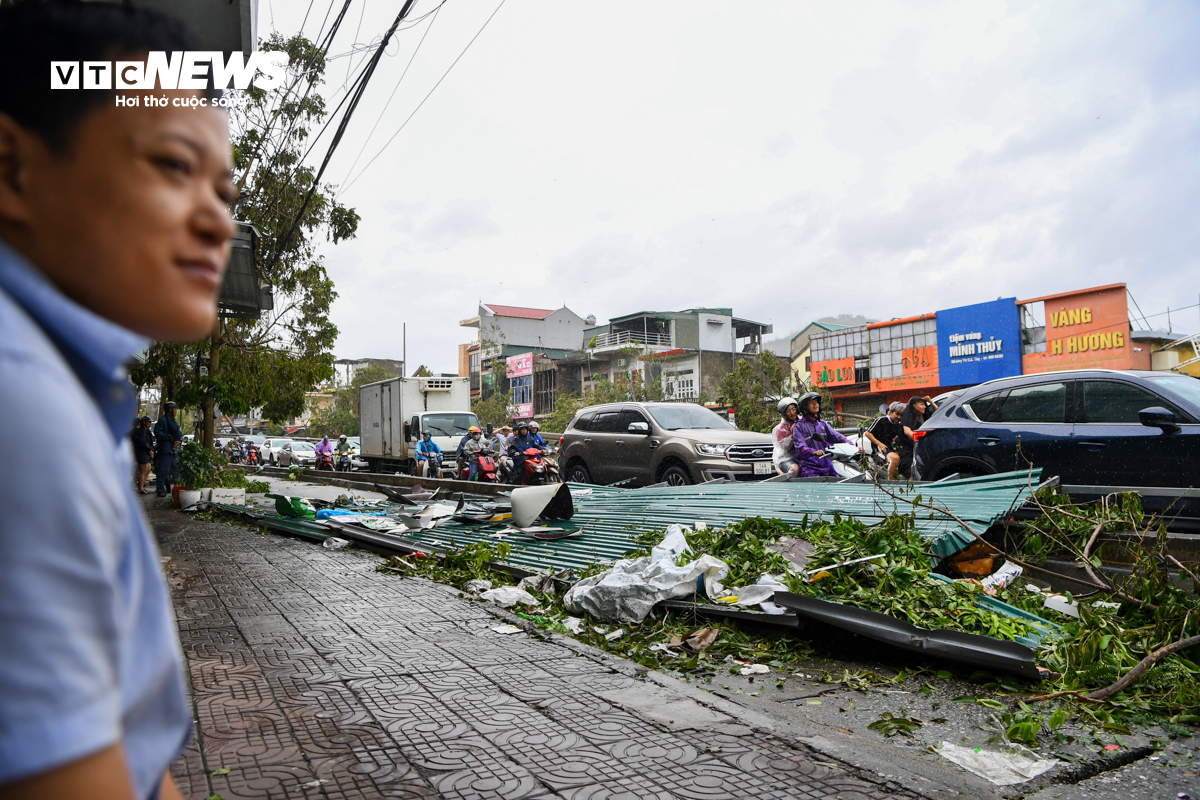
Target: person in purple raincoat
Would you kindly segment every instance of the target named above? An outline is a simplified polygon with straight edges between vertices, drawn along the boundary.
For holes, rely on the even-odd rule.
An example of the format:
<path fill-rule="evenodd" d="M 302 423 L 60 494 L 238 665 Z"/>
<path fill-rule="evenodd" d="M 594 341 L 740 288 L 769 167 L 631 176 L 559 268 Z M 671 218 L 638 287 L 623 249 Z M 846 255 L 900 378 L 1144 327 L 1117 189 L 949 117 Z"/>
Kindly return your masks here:
<path fill-rule="evenodd" d="M 815 392 L 810 392 L 803 395 L 799 401 L 801 416 L 793 425 L 793 447 L 796 460 L 800 467 L 800 477 L 829 476 L 838 476 L 832 463 L 825 453 L 825 447 L 838 442 L 853 444 L 850 440 L 832 428 L 828 423 L 821 419 L 821 396 Z"/>

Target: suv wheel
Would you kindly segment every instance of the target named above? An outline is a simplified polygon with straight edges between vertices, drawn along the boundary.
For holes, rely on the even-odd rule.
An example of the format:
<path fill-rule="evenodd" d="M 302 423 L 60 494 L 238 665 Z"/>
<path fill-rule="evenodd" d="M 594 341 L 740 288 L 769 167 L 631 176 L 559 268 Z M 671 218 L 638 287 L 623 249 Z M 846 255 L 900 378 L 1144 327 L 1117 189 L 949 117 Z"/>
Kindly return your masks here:
<path fill-rule="evenodd" d="M 568 468 L 567 475 L 567 481 L 578 483 L 591 483 L 591 476 L 585 464 L 581 461 L 576 461 Z"/>
<path fill-rule="evenodd" d="M 672 464 L 662 474 L 661 480 L 672 486 L 682 486 L 689 485 L 693 483 L 692 477 L 686 467 L 678 464 Z"/>

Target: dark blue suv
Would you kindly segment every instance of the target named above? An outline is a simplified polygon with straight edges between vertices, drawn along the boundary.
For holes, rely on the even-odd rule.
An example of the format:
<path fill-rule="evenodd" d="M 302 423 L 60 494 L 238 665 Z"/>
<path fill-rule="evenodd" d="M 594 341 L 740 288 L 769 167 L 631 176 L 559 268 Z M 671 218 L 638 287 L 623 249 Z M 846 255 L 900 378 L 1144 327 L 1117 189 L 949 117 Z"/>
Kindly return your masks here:
<path fill-rule="evenodd" d="M 1057 475 L 1063 485 L 1193 487 L 1200 485 L 1200 380 L 1177 373 L 1138 371 L 1085 370 L 1036 374 L 995 380 L 964 390 L 943 404 L 918 432 L 914 462 L 914 478 L 933 481 L 954 473 L 977 475 L 1027 468 L 1031 463 L 1042 468 L 1043 480 Z"/>

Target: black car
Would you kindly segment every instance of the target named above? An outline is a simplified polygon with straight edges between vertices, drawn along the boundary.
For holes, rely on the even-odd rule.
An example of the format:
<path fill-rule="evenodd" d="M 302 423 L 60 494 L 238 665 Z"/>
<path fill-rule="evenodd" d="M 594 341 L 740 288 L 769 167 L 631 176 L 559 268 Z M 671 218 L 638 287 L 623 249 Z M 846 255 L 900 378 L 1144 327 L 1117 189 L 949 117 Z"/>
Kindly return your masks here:
<path fill-rule="evenodd" d="M 1200 485 L 1200 380 L 1183 374 L 1145 371 L 1086 370 L 1036 374 L 995 380 L 965 390 L 940 407 L 919 430 L 914 462 L 914 478 L 934 481 L 951 474 L 980 475 L 1039 466 L 1044 480 L 1057 475 L 1063 485 L 1172 487 L 1192 488 Z"/>

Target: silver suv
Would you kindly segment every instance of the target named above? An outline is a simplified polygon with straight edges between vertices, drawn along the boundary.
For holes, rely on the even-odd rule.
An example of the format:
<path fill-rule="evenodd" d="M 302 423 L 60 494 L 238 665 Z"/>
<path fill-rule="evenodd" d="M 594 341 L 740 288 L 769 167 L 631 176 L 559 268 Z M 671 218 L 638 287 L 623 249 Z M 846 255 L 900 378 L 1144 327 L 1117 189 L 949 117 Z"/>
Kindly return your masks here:
<path fill-rule="evenodd" d="M 628 480 L 638 486 L 662 482 L 678 486 L 722 478 L 745 481 L 759 480 L 776 475 L 772 460 L 772 440 L 768 434 L 741 431 L 713 412 L 699 405 L 688 403 L 637 403 L 629 402 L 586 407 L 577 412 L 561 440 L 559 459 L 566 481 L 607 484 Z"/>

